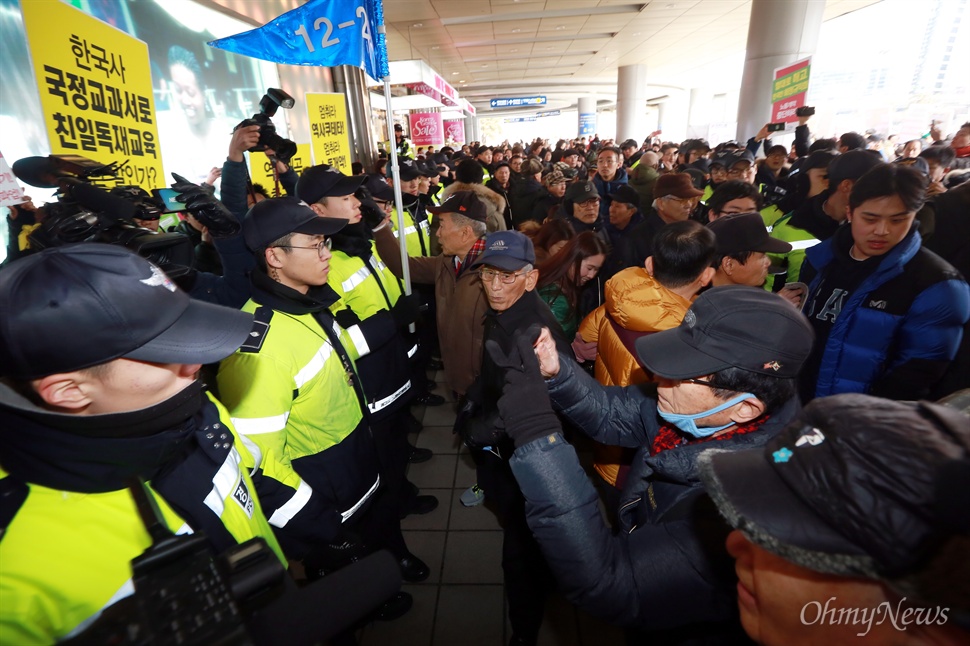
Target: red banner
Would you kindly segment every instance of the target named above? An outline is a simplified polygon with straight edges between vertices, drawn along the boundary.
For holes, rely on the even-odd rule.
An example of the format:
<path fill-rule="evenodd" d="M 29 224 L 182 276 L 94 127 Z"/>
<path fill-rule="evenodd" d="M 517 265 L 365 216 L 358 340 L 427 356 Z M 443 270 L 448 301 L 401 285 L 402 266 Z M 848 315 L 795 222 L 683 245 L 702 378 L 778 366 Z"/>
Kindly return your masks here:
<path fill-rule="evenodd" d="M 444 122 L 445 141 L 461 144 L 465 143 L 464 120 L 449 120 Z"/>
<path fill-rule="evenodd" d="M 445 142 L 444 133 L 443 121 L 441 113 L 413 113 L 409 115 L 411 139 L 414 145 L 418 146 L 437 145 L 441 145 Z"/>
<path fill-rule="evenodd" d="M 785 67 L 776 69 L 773 76 L 771 123 L 790 123 L 799 120 L 795 113 L 796 109 L 805 105 L 810 73 L 811 59 L 807 58 Z"/>

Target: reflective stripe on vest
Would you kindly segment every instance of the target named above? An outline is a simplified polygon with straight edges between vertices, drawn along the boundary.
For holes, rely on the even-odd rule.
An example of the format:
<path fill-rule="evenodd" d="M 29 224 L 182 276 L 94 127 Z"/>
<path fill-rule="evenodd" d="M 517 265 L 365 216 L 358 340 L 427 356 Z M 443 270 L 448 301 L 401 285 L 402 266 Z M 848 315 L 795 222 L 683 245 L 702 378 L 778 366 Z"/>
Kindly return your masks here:
<path fill-rule="evenodd" d="M 401 397 L 406 392 L 411 388 L 411 381 L 409 380 L 395 392 L 373 403 L 368 403 L 368 407 L 371 412 L 375 413 L 385 408 Z"/>
<path fill-rule="evenodd" d="M 217 515 L 221 517 L 225 509 L 225 500 L 233 494 L 242 478 L 239 466 L 241 458 L 233 446 L 228 453 L 223 463 L 212 479 L 213 486 L 209 493 L 204 500 L 204 504 Z"/>
<path fill-rule="evenodd" d="M 232 418 L 233 425 L 239 434 L 244 435 L 252 435 L 276 432 L 283 430 L 285 427 L 289 412 L 278 415 L 269 417 L 257 418 Z"/>
<path fill-rule="evenodd" d="M 372 487 L 365 493 L 361 499 L 350 508 L 342 513 L 341 511 L 342 522 L 346 521 L 356 513 L 365 502 L 376 492 L 380 485 L 380 476 L 378 475 Z"/>
<path fill-rule="evenodd" d="M 333 349 L 329 342 L 324 342 L 306 365 L 298 371 L 294 378 L 296 389 L 300 389 L 308 382 L 316 376 L 324 367 L 326 362 L 332 354 Z"/>
<path fill-rule="evenodd" d="M 285 503 L 274 511 L 272 515 L 268 520 L 271 526 L 282 528 L 303 509 L 312 496 L 312 488 L 306 482 L 301 479 L 298 488 L 292 497 Z"/>

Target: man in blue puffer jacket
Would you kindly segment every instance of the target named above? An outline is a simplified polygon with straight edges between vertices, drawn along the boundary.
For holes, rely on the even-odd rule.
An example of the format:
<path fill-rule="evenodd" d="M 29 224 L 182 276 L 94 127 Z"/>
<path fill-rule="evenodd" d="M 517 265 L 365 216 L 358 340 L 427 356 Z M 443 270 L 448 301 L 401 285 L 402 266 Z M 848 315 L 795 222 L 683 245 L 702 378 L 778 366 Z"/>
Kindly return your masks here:
<path fill-rule="evenodd" d="M 956 269 L 922 246 L 915 217 L 925 199 L 927 177 L 907 166 L 881 165 L 863 175 L 853 187 L 849 201 L 848 225 L 839 229 L 833 237 L 807 251 L 801 277 L 811 285 L 803 309 L 816 332 L 817 342 L 799 378 L 803 404 L 816 397 L 849 392 L 860 392 L 892 399 L 922 399 L 941 378 L 956 354 L 970 314 L 970 287 Z"/>

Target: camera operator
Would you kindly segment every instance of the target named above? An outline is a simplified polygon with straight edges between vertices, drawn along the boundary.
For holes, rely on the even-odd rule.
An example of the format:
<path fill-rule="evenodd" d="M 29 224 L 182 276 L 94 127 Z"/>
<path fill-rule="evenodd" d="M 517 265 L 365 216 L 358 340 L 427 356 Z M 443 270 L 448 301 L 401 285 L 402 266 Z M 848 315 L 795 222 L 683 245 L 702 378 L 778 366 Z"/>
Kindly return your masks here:
<path fill-rule="evenodd" d="M 81 630 L 105 608 L 132 593 L 129 562 L 152 543 L 126 488 L 129 477 L 146 479 L 170 529 L 182 533 L 204 532 L 213 550 L 220 551 L 257 536 L 263 537 L 279 558 L 283 557 L 257 499 L 246 465 L 254 459 L 237 439 L 225 410 L 195 378 L 201 364 L 217 361 L 232 353 L 247 337 L 252 327 L 252 315 L 193 300 L 173 284 L 159 268 L 122 247 L 99 244 L 79 244 L 51 248 L 15 262 L 0 273 L 0 301 L 19 305 L 0 310 L 0 523 L 0 643 L 54 642 Z M 248 507 L 239 491 L 251 493 Z"/>
<path fill-rule="evenodd" d="M 251 188 L 248 171 L 243 153 L 257 146 L 260 138 L 261 125 L 241 125 L 234 130 L 229 146 L 228 156 L 222 167 L 221 199 L 228 209 L 241 221 L 248 210 L 257 202 L 265 198 Z M 276 169 L 279 174 L 279 181 L 286 195 L 295 195 L 298 177 L 295 171 L 282 161 L 275 160 Z M 271 159 L 275 159 L 275 151 L 265 146 L 264 150 Z"/>

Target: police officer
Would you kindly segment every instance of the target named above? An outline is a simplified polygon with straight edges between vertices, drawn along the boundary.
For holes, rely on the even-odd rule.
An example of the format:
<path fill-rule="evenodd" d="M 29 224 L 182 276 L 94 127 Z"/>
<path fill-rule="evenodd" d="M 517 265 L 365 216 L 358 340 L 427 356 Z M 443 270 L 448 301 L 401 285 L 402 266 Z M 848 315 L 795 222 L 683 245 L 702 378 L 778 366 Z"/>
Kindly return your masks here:
<path fill-rule="evenodd" d="M 405 579 L 417 581 L 427 577 L 427 568 L 408 552 L 401 535 L 399 517 L 379 491 L 378 459 L 368 425 L 368 404 L 354 361 L 369 349 L 362 325 L 341 329 L 328 310 L 339 298 L 327 284 L 331 257 L 329 237 L 344 227 L 346 220 L 320 217 L 300 199 L 287 197 L 262 201 L 252 208 L 242 228 L 247 245 L 255 253 L 258 269 L 251 274 L 253 297 L 242 309 L 254 313 L 259 328 L 238 351 L 221 363 L 218 378 L 220 392 L 244 441 L 258 448 L 264 473 L 276 476 L 260 492 L 284 550 L 292 557 L 302 559 L 309 576 L 334 570 L 373 548 L 387 547 L 400 562 Z M 410 596 L 403 593 L 386 606 L 383 619 L 401 615 L 411 606 Z"/>
<path fill-rule="evenodd" d="M 254 537 L 262 537 L 284 565 L 285 561 L 255 493 L 254 457 L 238 439 L 226 411 L 195 378 L 201 364 L 220 361 L 247 339 L 254 323 L 251 314 L 190 299 L 157 266 L 120 247 L 86 243 L 49 249 L 11 264 L 0 276 L 0 301 L 18 306 L 0 308 L 0 529 L 0 644 L 52 643 L 77 633 L 106 608 L 132 594 L 130 562 L 153 542 L 127 489 L 130 478 L 143 478 L 170 531 L 204 533 L 212 549 L 221 551 Z"/>

